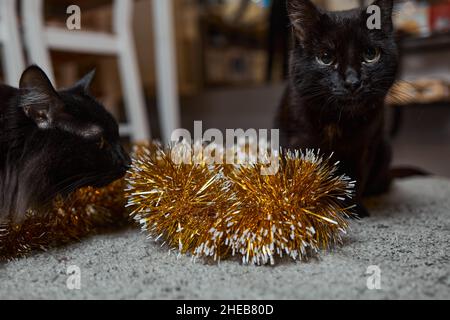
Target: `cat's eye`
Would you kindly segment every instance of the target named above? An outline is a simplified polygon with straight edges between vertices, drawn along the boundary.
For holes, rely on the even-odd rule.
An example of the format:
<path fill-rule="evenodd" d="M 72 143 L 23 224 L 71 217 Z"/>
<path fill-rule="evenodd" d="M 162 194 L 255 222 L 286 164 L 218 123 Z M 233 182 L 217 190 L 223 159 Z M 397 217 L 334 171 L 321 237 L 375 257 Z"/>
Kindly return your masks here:
<path fill-rule="evenodd" d="M 322 65 L 328 66 L 332 65 L 335 61 L 335 59 L 332 53 L 328 51 L 325 51 L 320 54 L 320 55 L 316 57 L 317 62 Z"/>
<path fill-rule="evenodd" d="M 102 137 L 100 140 L 100 142 L 98 144 L 99 149 L 101 149 L 101 150 L 105 148 L 107 144 L 106 140 Z"/>
<path fill-rule="evenodd" d="M 364 63 L 368 64 L 372 64 L 378 62 L 381 56 L 380 50 L 378 48 L 372 47 L 370 47 L 366 49 L 363 54 Z"/>

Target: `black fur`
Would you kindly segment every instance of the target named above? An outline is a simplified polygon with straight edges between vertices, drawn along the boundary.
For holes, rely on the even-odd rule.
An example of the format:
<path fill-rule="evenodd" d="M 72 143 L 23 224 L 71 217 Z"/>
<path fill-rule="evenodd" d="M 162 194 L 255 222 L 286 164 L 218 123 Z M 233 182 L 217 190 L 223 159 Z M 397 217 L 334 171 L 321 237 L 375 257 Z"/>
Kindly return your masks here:
<path fill-rule="evenodd" d="M 54 89 L 44 72 L 36 66 L 32 66 L 23 73 L 19 90 L 2 84 L 0 88 L 0 220 L 11 219 L 18 221 L 22 220 L 27 209 L 45 205 L 57 194 L 65 195 L 78 188 L 86 186 L 102 187 L 123 176 L 130 165 L 130 159 L 120 144 L 117 123 L 109 112 L 89 94 L 89 89 L 94 73 L 88 75 L 71 88 L 59 91 Z"/>
<path fill-rule="evenodd" d="M 382 30 L 368 30 L 366 23 L 368 16 L 365 8 L 339 12 L 326 12 L 316 7 L 308 0 L 288 0 L 288 8 L 294 32 L 296 36 L 296 44 L 291 55 L 290 80 L 277 119 L 277 125 L 281 130 L 281 146 L 288 148 L 309 148 L 320 149 L 325 153 L 334 153 L 334 158 L 340 161 L 340 170 L 357 181 L 356 201 L 359 215 L 366 216 L 367 212 L 361 202 L 361 196 L 385 192 L 390 184 L 389 168 L 391 160 L 391 148 L 384 136 L 384 100 L 395 80 L 398 67 L 398 53 L 392 26 L 392 0 L 378 0 L 375 4 L 379 5 L 382 11 Z M 379 52 L 379 59 L 371 63 L 364 59 L 369 51 Z M 330 54 L 334 62 L 329 66 L 323 64 L 324 52 Z"/>

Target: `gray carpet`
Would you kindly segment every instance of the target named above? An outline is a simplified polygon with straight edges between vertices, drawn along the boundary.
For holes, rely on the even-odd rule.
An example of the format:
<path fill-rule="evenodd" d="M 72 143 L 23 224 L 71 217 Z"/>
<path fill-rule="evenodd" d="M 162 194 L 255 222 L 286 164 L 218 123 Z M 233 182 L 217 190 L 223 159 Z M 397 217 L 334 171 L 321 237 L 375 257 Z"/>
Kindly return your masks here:
<path fill-rule="evenodd" d="M 98 299 L 301 299 L 305 298 L 382 299 L 450 299 L 449 248 L 450 236 L 450 180 L 435 178 L 405 180 L 397 183 L 390 195 L 369 201 L 373 217 L 353 224 L 344 246 L 322 254 L 321 259 L 313 259 L 307 263 L 296 263 L 286 260 L 273 267 L 242 266 L 238 261 L 228 261 L 217 264 L 198 261 L 194 264 L 188 256 L 179 258 L 147 240 L 138 230 L 127 230 L 116 234 L 100 235 L 66 247 L 35 255 L 29 258 L 0 265 L 0 299 Z M 69 290 L 66 285 L 67 278 L 66 271 L 69 265 L 79 265 L 81 272 L 81 290 Z M 381 290 L 369 290 L 366 285 L 368 276 L 366 272 L 369 265 L 377 265 L 381 271 Z"/>

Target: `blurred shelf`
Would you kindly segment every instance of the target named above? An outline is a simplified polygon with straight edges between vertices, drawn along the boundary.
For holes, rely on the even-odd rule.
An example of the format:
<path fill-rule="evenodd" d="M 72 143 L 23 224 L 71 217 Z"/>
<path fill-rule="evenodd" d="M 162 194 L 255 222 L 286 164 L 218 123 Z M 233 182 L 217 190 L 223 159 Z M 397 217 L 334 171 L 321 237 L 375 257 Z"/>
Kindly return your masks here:
<path fill-rule="evenodd" d="M 217 15 L 202 15 L 200 22 L 203 34 L 207 45 L 220 46 L 224 46 L 232 44 L 247 47 L 265 47 L 265 43 L 267 36 L 267 28 L 264 23 L 257 23 L 249 25 L 243 24 L 233 24 L 225 20 L 221 17 Z M 215 39 L 219 37 L 222 38 L 220 42 Z"/>
<path fill-rule="evenodd" d="M 399 108 L 434 108 L 438 107 L 442 108 L 442 107 L 446 108 L 450 108 L 450 101 L 444 101 L 446 100 L 442 101 L 435 101 L 426 103 L 418 102 L 414 102 L 403 104 L 391 104 L 390 107 Z"/>
<path fill-rule="evenodd" d="M 79 0 L 75 1 L 71 0 L 47 0 L 45 3 L 46 13 L 51 17 L 65 16 L 67 15 L 66 11 L 68 7 L 75 4 L 80 7 L 82 11 L 100 7 L 103 6 L 108 6 L 112 4 L 112 0 Z"/>
<path fill-rule="evenodd" d="M 402 36 L 399 41 L 400 46 L 404 53 L 409 53 L 440 50 L 444 49 L 449 50 L 450 48 L 450 32 L 445 33 L 435 34 L 430 36 L 426 37 Z"/>

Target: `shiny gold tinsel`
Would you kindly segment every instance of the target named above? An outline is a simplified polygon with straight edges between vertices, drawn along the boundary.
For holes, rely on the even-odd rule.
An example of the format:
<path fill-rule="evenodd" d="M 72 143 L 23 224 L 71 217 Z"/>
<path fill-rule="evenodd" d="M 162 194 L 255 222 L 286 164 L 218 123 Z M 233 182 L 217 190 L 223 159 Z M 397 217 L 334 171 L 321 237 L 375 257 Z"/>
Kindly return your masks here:
<path fill-rule="evenodd" d="M 47 210 L 30 210 L 24 221 L 19 224 L 5 223 L 0 225 L 0 261 L 25 256 L 35 250 L 44 250 L 51 247 L 78 240 L 101 229 L 126 223 L 128 217 L 124 208 L 126 201 L 123 193 L 124 185 L 124 180 L 120 180 L 103 189 L 85 188 L 76 191 L 65 199 L 59 196 Z"/>
<path fill-rule="evenodd" d="M 309 253 L 317 253 L 319 249 L 327 249 L 332 245 L 341 242 L 341 235 L 345 233 L 348 226 L 347 219 L 351 214 L 345 202 L 351 197 L 354 184 L 347 177 L 336 175 L 336 167 L 313 152 L 308 150 L 305 154 L 288 152 L 280 158 L 280 167 L 278 173 L 271 175 L 261 175 L 262 165 L 249 165 L 236 167 L 227 177 L 232 183 L 234 193 L 239 201 L 238 210 L 220 216 L 211 231 L 214 240 L 213 244 L 225 244 L 230 248 L 232 255 L 240 254 L 244 264 L 274 264 L 274 257 L 288 256 L 296 260 L 307 259 Z M 214 248 L 207 248 L 203 253 L 214 252 Z"/>
<path fill-rule="evenodd" d="M 148 149 L 140 152 L 127 178 L 128 184 L 127 192 L 128 204 L 135 218 L 149 234 L 151 238 L 163 240 L 172 249 L 178 249 L 179 253 L 190 253 L 195 257 L 212 257 L 217 260 L 232 255 L 239 255 L 244 263 L 263 264 L 275 262 L 275 257 L 289 256 L 294 259 L 306 259 L 310 253 L 314 253 L 323 248 L 328 248 L 335 243 L 339 243 L 348 226 L 346 219 L 351 214 L 346 202 L 351 197 L 354 184 L 348 177 L 336 175 L 336 166 L 309 151 L 304 154 L 289 152 L 279 157 L 280 169 L 275 175 L 261 175 L 261 165 L 253 164 L 245 164 L 228 166 L 200 164 L 174 164 L 172 148 L 155 152 Z"/>
<path fill-rule="evenodd" d="M 209 231 L 215 222 L 218 214 L 228 214 L 235 205 L 236 201 L 231 190 L 230 182 L 223 178 L 222 170 L 217 166 L 181 164 L 176 164 L 173 159 L 171 149 L 166 150 L 158 149 L 157 151 L 143 148 L 137 153 L 131 171 L 127 176 L 128 186 L 127 190 L 128 206 L 132 208 L 132 217 L 141 224 L 143 229 L 149 231 L 149 237 L 156 240 L 163 239 L 163 244 L 167 243 L 171 249 L 178 249 L 179 253 L 194 252 L 196 248 L 210 237 Z"/>

